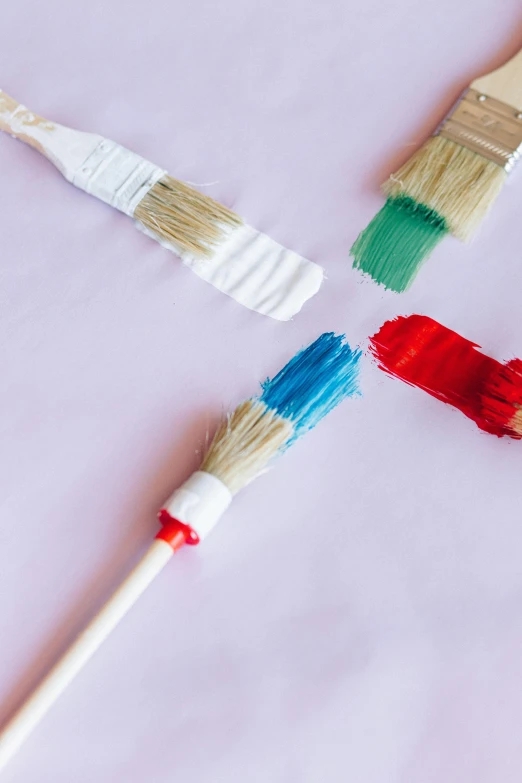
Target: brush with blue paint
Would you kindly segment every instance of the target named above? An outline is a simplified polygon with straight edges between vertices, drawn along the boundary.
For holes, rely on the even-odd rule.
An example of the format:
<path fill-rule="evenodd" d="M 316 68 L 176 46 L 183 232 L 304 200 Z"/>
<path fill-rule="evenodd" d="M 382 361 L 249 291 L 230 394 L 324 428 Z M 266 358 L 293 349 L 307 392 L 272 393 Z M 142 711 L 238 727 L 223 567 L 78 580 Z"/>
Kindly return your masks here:
<path fill-rule="evenodd" d="M 298 353 L 274 378 L 263 383 L 261 396 L 243 402 L 229 415 L 224 418 L 216 433 L 200 468 L 172 495 L 158 516 L 163 527 L 137 566 L 0 733 L 0 769 L 6 764 L 59 696 L 171 558 L 185 544 L 197 544 L 211 532 L 237 492 L 266 470 L 273 460 L 315 425 L 344 399 L 358 394 L 358 378 L 361 353 L 359 349 L 352 350 L 343 337 L 325 332 L 312 344 Z"/>

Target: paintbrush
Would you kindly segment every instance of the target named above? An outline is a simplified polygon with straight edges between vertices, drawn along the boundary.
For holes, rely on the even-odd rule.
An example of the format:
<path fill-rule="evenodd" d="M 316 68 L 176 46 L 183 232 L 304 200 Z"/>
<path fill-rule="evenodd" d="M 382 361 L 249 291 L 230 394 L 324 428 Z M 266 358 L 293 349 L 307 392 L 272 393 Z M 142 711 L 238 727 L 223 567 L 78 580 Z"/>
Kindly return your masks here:
<path fill-rule="evenodd" d="M 162 529 L 137 566 L 0 733 L 0 768 L 5 765 L 67 686 L 78 673 L 130 608 L 176 552 L 185 544 L 196 544 L 211 532 L 237 492 L 267 469 L 272 461 L 319 421 L 345 398 L 358 394 L 358 377 L 361 352 L 350 348 L 343 336 L 326 333 L 294 357 L 274 378 L 263 383 L 261 396 L 241 403 L 220 425 L 200 468 L 173 494 L 159 514 Z"/>
<path fill-rule="evenodd" d="M 99 135 L 71 129 L 38 116 L 0 90 L 0 129 L 28 144 L 47 157 L 68 181 L 135 219 L 138 227 L 165 247 L 177 253 L 197 275 L 250 309 L 280 320 L 288 320 L 299 311 L 304 303 L 319 290 L 323 276 L 322 268 L 294 253 L 248 225 L 231 210 L 170 175 L 163 169 L 122 146 Z"/>
<path fill-rule="evenodd" d="M 473 81 L 431 138 L 382 185 L 388 200 L 382 209 L 359 236 L 351 249 L 354 266 L 391 290 L 402 292 L 410 286 L 421 266 L 441 240 L 449 233 L 464 241 L 470 239 L 492 206 L 520 155 L 522 142 L 522 50 L 504 66 Z"/>
<path fill-rule="evenodd" d="M 477 350 L 479 346 L 423 314 L 422 315 L 401 316 L 385 323 L 370 340 L 370 351 L 377 360 L 379 367 L 389 374 L 425 391 L 432 396 L 458 409 L 477 424 L 480 429 L 499 437 L 506 436 L 516 439 L 522 438 L 522 362 L 516 359 L 503 364 Z"/>

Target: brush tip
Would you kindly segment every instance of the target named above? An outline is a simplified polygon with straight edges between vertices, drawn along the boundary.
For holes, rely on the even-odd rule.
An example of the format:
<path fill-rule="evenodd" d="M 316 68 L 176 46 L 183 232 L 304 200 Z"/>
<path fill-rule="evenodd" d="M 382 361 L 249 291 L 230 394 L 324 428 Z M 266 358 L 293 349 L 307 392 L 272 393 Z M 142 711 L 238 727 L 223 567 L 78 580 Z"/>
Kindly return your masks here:
<path fill-rule="evenodd" d="M 332 332 L 325 332 L 310 345 L 296 354 L 273 379 L 267 379 L 262 385 L 263 390 L 260 399 L 267 407 L 292 423 L 294 430 L 293 440 L 312 428 L 345 398 L 359 394 L 359 375 L 361 352 L 358 348 L 352 350 L 344 335 L 337 335 Z"/>
<path fill-rule="evenodd" d="M 384 206 L 358 237 L 350 251 L 354 259 L 353 266 L 372 277 L 375 281 L 388 289 L 399 293 L 408 290 L 424 262 L 447 233 L 446 222 L 437 212 L 407 196 L 388 197 Z"/>
<path fill-rule="evenodd" d="M 499 365 L 498 369 L 487 378 L 481 396 L 481 413 L 487 423 L 499 437 L 505 435 L 515 439 L 522 439 L 522 360 L 514 359 L 503 365 Z"/>

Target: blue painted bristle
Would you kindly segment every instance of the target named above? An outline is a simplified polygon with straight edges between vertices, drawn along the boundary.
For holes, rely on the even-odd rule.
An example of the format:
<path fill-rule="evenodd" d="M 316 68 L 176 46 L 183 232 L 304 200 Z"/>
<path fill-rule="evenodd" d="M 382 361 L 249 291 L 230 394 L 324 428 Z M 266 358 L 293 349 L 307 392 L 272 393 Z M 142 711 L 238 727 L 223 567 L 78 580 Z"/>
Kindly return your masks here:
<path fill-rule="evenodd" d="M 268 379 L 262 384 L 263 391 L 260 399 L 271 409 L 292 422 L 294 429 L 294 435 L 290 442 L 314 427 L 320 420 L 346 398 L 359 393 L 358 384 L 359 366 L 361 355 L 360 349 L 352 350 L 343 336 L 331 332 L 323 334 L 309 346 L 298 353 L 272 380 Z"/>

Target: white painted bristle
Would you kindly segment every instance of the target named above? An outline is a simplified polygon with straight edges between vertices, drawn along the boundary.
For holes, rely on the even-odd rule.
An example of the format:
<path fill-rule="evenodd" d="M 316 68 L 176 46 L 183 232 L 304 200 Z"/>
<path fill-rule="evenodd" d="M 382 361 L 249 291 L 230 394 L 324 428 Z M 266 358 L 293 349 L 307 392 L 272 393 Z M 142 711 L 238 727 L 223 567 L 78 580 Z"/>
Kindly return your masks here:
<path fill-rule="evenodd" d="M 507 173 L 502 167 L 454 142 L 440 136 L 433 136 L 396 172 L 383 185 L 384 192 L 391 197 L 407 197 L 433 210 L 445 220 L 448 230 L 460 240 L 469 241 L 495 201 L 507 179 Z"/>
<path fill-rule="evenodd" d="M 223 242 L 230 230 L 242 225 L 242 219 L 231 210 L 179 180 L 167 175 L 161 178 L 146 194 L 134 210 L 134 218 L 140 222 L 163 241 L 175 246 L 179 251 L 189 253 L 197 257 L 210 257 L 217 246 Z"/>
<path fill-rule="evenodd" d="M 213 475 L 221 481 L 233 495 L 240 490 L 264 471 L 270 462 L 284 447 L 293 435 L 293 428 L 290 422 L 276 413 L 258 400 L 249 400 L 240 404 L 233 413 L 223 419 L 214 437 L 200 469 Z"/>

